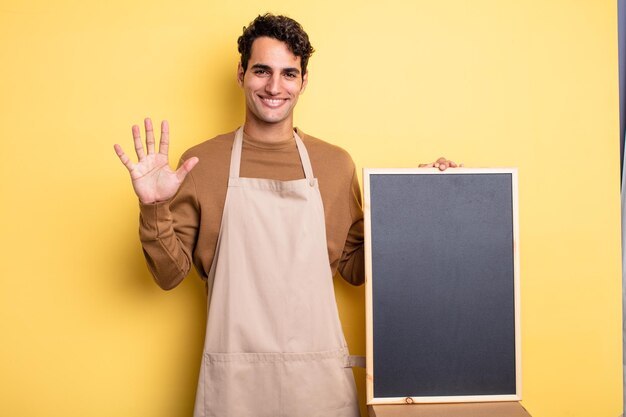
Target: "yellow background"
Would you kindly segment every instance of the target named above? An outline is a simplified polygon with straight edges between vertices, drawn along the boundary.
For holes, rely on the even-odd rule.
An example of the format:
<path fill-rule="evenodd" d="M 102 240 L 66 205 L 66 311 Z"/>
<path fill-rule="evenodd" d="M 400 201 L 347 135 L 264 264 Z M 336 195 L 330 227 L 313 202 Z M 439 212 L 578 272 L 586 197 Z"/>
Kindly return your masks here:
<path fill-rule="evenodd" d="M 297 109 L 296 122 L 305 131 L 342 146 L 351 153 L 358 167 L 408 167 L 444 155 L 473 167 L 519 167 L 523 360 L 523 404 L 534 417 L 619 416 L 622 408 L 617 30 L 616 2 L 591 0 L 467 1 L 263 1 L 161 1 L 0 0 L 0 227 L 2 239 L 0 270 L 0 415 L 6 416 L 190 416 L 192 411 L 204 328 L 205 289 L 195 273 L 169 294 L 157 289 L 144 265 L 137 235 L 137 205 L 128 176 L 111 148 L 116 141 L 131 151 L 130 126 L 148 116 L 171 121 L 173 161 L 192 144 L 234 128 L 242 121 L 243 101 L 235 80 L 237 35 L 252 18 L 268 10 L 293 16 L 306 27 L 318 52 L 311 58 L 309 86 Z M 364 354 L 364 291 L 338 282 L 336 288 L 347 337 L 353 353 Z M 363 371 L 357 374 L 363 394 Z"/>

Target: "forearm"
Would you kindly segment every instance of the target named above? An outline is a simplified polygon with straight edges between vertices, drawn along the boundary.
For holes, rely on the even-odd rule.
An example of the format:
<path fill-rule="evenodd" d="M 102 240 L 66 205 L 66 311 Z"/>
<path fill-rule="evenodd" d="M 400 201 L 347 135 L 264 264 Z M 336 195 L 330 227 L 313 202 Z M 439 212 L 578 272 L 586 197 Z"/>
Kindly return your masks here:
<path fill-rule="evenodd" d="M 170 207 L 170 202 L 161 202 L 153 204 L 140 204 L 140 238 L 147 265 L 156 282 L 161 288 L 168 290 L 177 286 L 189 272 L 191 268 L 191 249 L 186 247 L 181 238 L 175 229 L 173 217 Z"/>
<path fill-rule="evenodd" d="M 344 279 L 353 285 L 362 285 L 365 281 L 364 246 L 364 227 L 362 203 L 360 190 L 355 167 L 353 169 L 351 184 L 350 190 L 348 194 L 348 203 L 351 221 L 338 269 Z"/>
<path fill-rule="evenodd" d="M 362 242 L 361 244 L 345 251 L 343 256 L 338 266 L 338 269 L 342 277 L 348 282 L 353 285 L 362 285 L 365 281 L 364 249 Z"/>

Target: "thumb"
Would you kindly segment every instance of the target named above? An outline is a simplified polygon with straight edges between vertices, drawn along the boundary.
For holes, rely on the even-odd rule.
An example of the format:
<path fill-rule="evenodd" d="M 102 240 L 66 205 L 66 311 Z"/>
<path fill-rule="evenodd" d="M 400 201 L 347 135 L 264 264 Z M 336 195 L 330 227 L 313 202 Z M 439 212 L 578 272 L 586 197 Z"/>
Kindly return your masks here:
<path fill-rule="evenodd" d="M 186 176 L 195 166 L 199 161 L 200 160 L 196 157 L 192 157 L 184 162 L 176 171 L 176 175 L 178 179 L 178 180 L 182 182 Z"/>

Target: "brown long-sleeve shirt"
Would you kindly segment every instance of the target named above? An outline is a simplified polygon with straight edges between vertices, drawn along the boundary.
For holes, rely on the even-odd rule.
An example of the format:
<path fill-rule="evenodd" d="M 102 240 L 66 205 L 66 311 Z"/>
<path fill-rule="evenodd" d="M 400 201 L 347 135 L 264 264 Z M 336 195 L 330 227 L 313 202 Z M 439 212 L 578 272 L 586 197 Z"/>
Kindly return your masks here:
<path fill-rule="evenodd" d="M 193 263 L 202 278 L 207 280 L 214 257 L 227 190 L 231 150 L 234 139 L 234 131 L 204 142 L 190 149 L 182 157 L 182 161 L 194 156 L 199 157 L 199 163 L 187 176 L 175 197 L 169 201 L 152 204 L 140 204 L 140 238 L 148 266 L 158 284 L 165 289 L 174 288 L 187 275 Z M 298 131 L 309 154 L 314 174 L 318 181 L 324 207 L 329 261 L 333 274 L 338 270 L 348 282 L 357 285 L 364 283 L 363 220 L 360 190 L 354 164 L 348 153 L 342 149 Z M 284 181 L 305 178 L 295 142 L 293 138 L 272 143 L 260 142 L 244 134 L 240 177 L 276 179 Z"/>

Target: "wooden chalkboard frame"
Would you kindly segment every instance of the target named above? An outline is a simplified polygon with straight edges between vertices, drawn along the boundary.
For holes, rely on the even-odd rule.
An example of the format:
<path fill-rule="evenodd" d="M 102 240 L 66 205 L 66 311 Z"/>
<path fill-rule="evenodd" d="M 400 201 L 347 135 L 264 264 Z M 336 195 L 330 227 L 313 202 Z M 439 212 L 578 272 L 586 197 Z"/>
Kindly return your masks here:
<path fill-rule="evenodd" d="M 498 169 L 482 168 L 455 168 L 442 172 L 437 169 L 423 168 L 387 169 L 371 169 L 365 168 L 363 172 L 364 194 L 365 252 L 366 300 L 366 394 L 368 405 L 385 404 L 439 403 L 480 402 L 503 401 L 521 401 L 521 355 L 520 302 L 519 275 L 519 237 L 517 169 L 513 168 Z M 372 248 L 371 175 L 435 175 L 450 176 L 462 174 L 478 175 L 501 174 L 510 174 L 511 181 L 512 229 L 513 239 L 512 246 L 513 250 L 514 326 L 515 339 L 514 343 L 515 357 L 515 392 L 505 394 L 483 395 L 452 395 L 424 396 L 416 395 L 392 397 L 374 397 L 375 382 L 374 365 L 376 358 L 374 354 L 374 331 L 372 282 L 377 278 L 372 276 L 373 265 Z"/>

